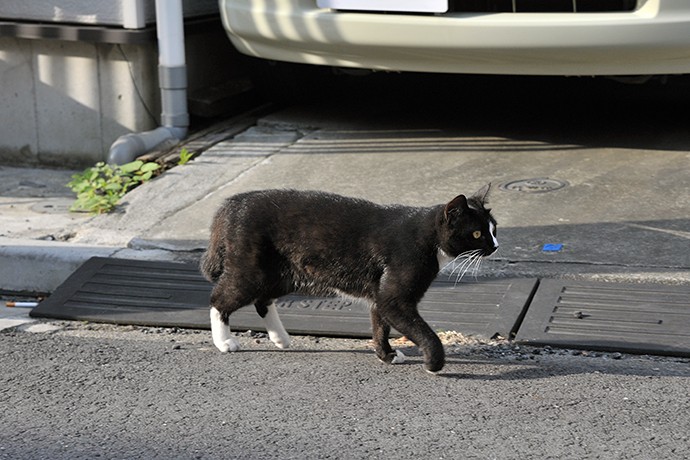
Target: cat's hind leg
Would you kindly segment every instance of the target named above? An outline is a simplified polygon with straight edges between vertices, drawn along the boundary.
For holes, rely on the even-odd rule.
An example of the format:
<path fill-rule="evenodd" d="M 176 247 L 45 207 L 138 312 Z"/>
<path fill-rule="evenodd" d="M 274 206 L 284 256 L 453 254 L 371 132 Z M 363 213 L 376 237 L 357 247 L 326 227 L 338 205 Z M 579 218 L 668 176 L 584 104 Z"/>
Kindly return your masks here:
<path fill-rule="evenodd" d="M 239 350 L 240 344 L 236 337 L 233 335 L 229 325 L 229 317 L 233 312 L 246 305 L 251 304 L 256 297 L 238 288 L 238 284 L 233 282 L 226 272 L 221 277 L 211 293 L 210 312 L 210 317 L 212 337 L 214 345 L 222 352 L 233 352 Z"/>
<path fill-rule="evenodd" d="M 264 300 L 255 302 L 255 306 L 258 314 L 262 317 L 270 339 L 278 348 L 285 349 L 290 347 L 290 337 L 283 325 L 279 317 L 275 303 L 271 300 L 263 301 Z"/>
<path fill-rule="evenodd" d="M 238 340 L 234 337 L 228 324 L 222 320 L 222 317 L 220 311 L 214 307 L 211 307 L 210 312 L 211 329 L 213 342 L 216 347 L 222 352 L 234 352 L 239 350 L 240 344 Z"/>
<path fill-rule="evenodd" d="M 373 305 L 370 311 L 373 335 L 373 339 L 376 356 L 383 362 L 389 364 L 400 364 L 405 362 L 406 356 L 399 350 L 393 350 L 389 342 L 390 326 L 380 315 L 377 310 L 375 305 Z"/>

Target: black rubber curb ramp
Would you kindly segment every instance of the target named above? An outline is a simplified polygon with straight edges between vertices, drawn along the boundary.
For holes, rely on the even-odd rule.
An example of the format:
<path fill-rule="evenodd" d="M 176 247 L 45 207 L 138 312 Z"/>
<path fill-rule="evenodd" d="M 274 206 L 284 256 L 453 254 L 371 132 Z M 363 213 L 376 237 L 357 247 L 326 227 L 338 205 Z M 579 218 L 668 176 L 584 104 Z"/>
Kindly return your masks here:
<path fill-rule="evenodd" d="M 210 329 L 209 300 L 211 285 L 201 275 L 196 266 L 188 264 L 95 257 L 87 261 L 56 289 L 54 293 L 31 312 L 31 316 L 39 317 L 133 325 Z M 419 307 L 420 313 L 436 331 L 453 331 L 489 338 L 497 336 L 510 337 L 514 333 L 537 284 L 537 279 L 506 279 L 457 284 L 446 275 L 441 275 L 431 286 Z M 371 333 L 368 304 L 348 299 L 324 297 L 320 298 L 291 295 L 278 300 L 277 304 L 282 321 L 289 333 L 298 334 L 352 337 L 370 337 Z M 235 330 L 264 330 L 261 318 L 256 313 L 253 307 L 245 307 L 230 316 L 231 327 Z"/>
<path fill-rule="evenodd" d="M 530 305 L 515 339 L 519 343 L 535 345 L 548 345 L 561 347 L 678 356 L 690 356 L 690 286 L 674 286 L 651 284 L 608 283 L 558 280 L 542 280 Z"/>

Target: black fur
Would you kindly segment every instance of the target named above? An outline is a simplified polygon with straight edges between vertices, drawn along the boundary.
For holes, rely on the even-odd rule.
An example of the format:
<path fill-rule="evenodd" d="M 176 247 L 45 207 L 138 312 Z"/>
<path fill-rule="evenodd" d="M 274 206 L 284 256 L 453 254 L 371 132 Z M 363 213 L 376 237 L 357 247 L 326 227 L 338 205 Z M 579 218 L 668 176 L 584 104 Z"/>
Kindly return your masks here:
<path fill-rule="evenodd" d="M 216 283 L 211 296 L 211 307 L 216 307 L 226 325 L 231 313 L 245 305 L 254 304 L 259 315 L 266 316 L 266 308 L 274 299 L 292 292 L 300 292 L 315 295 L 346 294 L 371 301 L 371 317 L 376 354 L 382 361 L 391 362 L 395 355 L 388 341 L 390 327 L 394 328 L 418 345 L 423 352 L 426 368 L 434 373 L 444 366 L 444 350 L 438 337 L 418 313 L 417 305 L 440 269 L 437 257 L 439 248 L 452 257 L 469 250 L 480 249 L 486 257 L 495 250 L 488 223 L 496 223 L 485 205 L 488 185 L 470 198 L 460 195 L 447 204 L 430 207 L 382 206 L 363 200 L 319 192 L 306 192 L 290 190 L 270 190 L 244 193 L 229 198 L 217 213 L 212 224 L 210 244 L 202 260 L 202 271 L 209 280 Z M 481 231 L 480 239 L 472 234 Z"/>

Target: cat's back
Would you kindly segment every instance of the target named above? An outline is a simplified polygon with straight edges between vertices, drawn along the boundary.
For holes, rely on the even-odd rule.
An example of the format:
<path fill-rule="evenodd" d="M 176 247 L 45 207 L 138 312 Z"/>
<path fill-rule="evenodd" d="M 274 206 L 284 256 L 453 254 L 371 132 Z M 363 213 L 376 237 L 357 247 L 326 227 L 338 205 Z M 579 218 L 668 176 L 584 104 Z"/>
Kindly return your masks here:
<path fill-rule="evenodd" d="M 283 219 L 298 219 L 303 216 L 315 220 L 322 220 L 336 217 L 340 219 L 347 217 L 352 218 L 377 215 L 386 212 L 388 208 L 362 199 L 347 197 L 331 193 L 319 191 L 306 191 L 287 189 L 268 189 L 241 193 L 228 198 L 225 202 L 222 210 L 237 217 L 252 219 L 256 219 L 262 216 L 269 216 L 273 219 L 279 217 Z"/>
<path fill-rule="evenodd" d="M 347 197 L 322 191 L 302 191 L 287 189 L 271 189 L 242 193 L 228 198 L 217 216 L 218 223 L 232 233 L 241 234 L 265 235 L 273 239 L 280 238 L 309 241 L 316 239 L 344 240 L 366 236 L 382 232 L 402 215 L 401 210 L 408 208 L 397 206 L 384 206 L 362 199 Z"/>

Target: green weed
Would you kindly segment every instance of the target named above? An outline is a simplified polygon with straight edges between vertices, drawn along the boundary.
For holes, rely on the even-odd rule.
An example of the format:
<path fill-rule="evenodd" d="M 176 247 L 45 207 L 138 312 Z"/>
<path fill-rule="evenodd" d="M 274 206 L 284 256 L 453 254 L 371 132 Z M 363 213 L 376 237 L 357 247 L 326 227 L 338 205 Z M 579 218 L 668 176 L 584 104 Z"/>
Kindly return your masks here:
<path fill-rule="evenodd" d="M 99 162 L 93 167 L 88 168 L 83 172 L 72 176 L 72 180 L 66 185 L 78 195 L 70 210 L 77 212 L 87 212 L 98 214 L 110 212 L 115 208 L 119 201 L 128 191 L 149 180 L 159 172 L 160 165 L 154 162 L 145 162 L 139 160 L 118 166 L 114 166 Z"/>
<path fill-rule="evenodd" d="M 178 162 L 177 165 L 181 166 L 186 164 L 193 158 L 194 154 L 193 152 L 189 152 L 186 148 L 182 148 L 180 152 L 180 157 Z"/>

